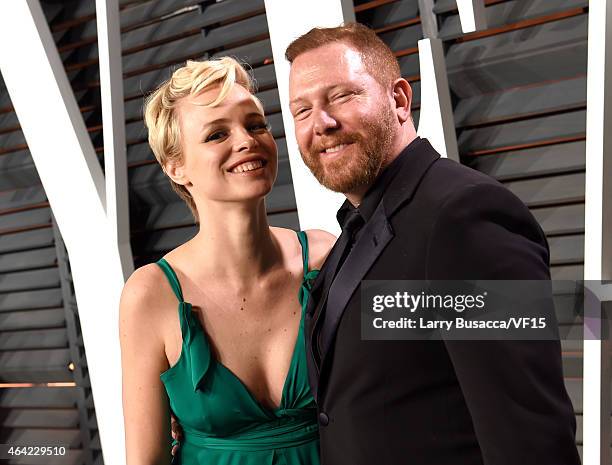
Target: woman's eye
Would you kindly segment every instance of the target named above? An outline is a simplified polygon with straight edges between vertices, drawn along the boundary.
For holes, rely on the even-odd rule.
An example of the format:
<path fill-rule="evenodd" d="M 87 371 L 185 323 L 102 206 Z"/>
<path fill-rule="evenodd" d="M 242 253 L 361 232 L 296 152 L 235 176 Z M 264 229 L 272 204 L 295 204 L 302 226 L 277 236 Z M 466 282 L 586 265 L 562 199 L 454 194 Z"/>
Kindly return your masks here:
<path fill-rule="evenodd" d="M 224 131 L 215 131 L 208 136 L 206 137 L 205 142 L 214 141 L 220 140 L 226 136 L 226 132 Z"/>
<path fill-rule="evenodd" d="M 255 123 L 249 126 L 249 130 L 255 132 L 262 132 L 270 130 L 270 125 L 266 122 L 261 122 L 259 123 Z"/>

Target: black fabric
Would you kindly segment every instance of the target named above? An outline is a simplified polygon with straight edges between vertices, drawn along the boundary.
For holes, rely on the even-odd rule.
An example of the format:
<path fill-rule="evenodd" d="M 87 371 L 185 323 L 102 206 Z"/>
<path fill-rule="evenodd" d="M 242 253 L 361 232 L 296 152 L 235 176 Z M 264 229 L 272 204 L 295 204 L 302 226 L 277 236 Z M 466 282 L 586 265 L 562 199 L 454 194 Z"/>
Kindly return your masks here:
<path fill-rule="evenodd" d="M 330 327 L 331 321 L 338 316 L 337 312 L 327 312 L 328 294 L 334 278 L 358 239 L 366 221 L 370 220 L 379 205 L 387 186 L 399 171 L 403 163 L 412 151 L 417 149 L 424 141 L 418 137 L 409 144 L 379 175 L 364 197 L 360 205 L 356 208 L 347 199 L 338 211 L 336 217 L 341 228 L 342 232 L 334 248 L 325 264 L 325 281 L 324 294 L 318 316 L 324 327 Z M 322 346 L 329 345 L 332 333 L 322 332 L 317 341 L 316 355 L 319 360 Z"/>
<path fill-rule="evenodd" d="M 339 244 L 335 249 L 331 258 L 326 265 L 327 271 L 330 280 L 333 280 L 338 270 L 341 266 L 354 245 L 354 239 L 356 234 L 364 224 L 364 220 L 358 209 L 351 206 L 350 208 L 346 209 L 342 217 L 342 233 L 338 240 Z M 318 351 L 320 355 L 322 346 L 326 342 L 319 338 Z M 326 315 L 324 318 L 328 318 Z"/>
<path fill-rule="evenodd" d="M 361 229 L 365 222 L 358 208 L 352 208 L 343 219 L 342 232 L 341 236 L 347 243 L 341 248 L 342 251 L 340 259 L 336 266 L 331 269 L 331 275 L 332 277 L 336 275 L 337 271 L 342 265 L 351 249 L 354 244 L 356 236 Z"/>
<path fill-rule="evenodd" d="M 362 227 L 354 245 L 333 280 L 328 276 L 315 284 L 305 320 L 310 383 L 320 411 L 328 421 L 320 426 L 322 465 L 410 464 L 415 465 L 579 465 L 575 439 L 575 417 L 562 378 L 560 343 L 553 341 L 365 341 L 361 340 L 359 283 L 364 279 L 549 279 L 547 242 L 539 226 L 523 203 L 493 179 L 452 161 L 440 158 L 425 139 L 405 152 L 371 214 Z M 314 353 L 319 337 L 322 342 L 318 356 Z M 329 259 L 320 274 L 325 275 Z M 338 253 L 335 246 L 330 256 Z"/>

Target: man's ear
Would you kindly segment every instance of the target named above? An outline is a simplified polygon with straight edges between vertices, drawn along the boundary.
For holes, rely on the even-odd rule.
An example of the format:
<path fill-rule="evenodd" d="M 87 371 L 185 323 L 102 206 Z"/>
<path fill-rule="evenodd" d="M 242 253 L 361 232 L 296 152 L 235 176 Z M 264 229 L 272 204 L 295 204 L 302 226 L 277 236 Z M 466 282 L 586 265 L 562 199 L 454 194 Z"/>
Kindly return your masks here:
<path fill-rule="evenodd" d="M 412 90 L 408 81 L 403 78 L 399 78 L 394 81 L 392 89 L 393 97 L 395 104 L 396 113 L 400 124 L 404 123 L 410 118 L 411 114 Z"/>
<path fill-rule="evenodd" d="M 164 167 L 164 172 L 177 184 L 185 186 L 191 186 L 191 183 L 185 173 L 184 165 L 182 162 L 181 164 L 174 162 L 167 162 Z"/>

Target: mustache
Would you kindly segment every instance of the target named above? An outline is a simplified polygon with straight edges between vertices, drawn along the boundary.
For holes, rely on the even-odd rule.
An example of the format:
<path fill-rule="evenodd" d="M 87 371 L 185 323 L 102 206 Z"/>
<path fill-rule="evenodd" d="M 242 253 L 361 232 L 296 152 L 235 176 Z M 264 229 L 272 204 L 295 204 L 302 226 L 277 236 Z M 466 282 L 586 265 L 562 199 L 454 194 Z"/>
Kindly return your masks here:
<path fill-rule="evenodd" d="M 322 152 L 327 148 L 333 147 L 338 145 L 355 143 L 361 141 L 360 134 L 346 133 L 344 134 L 340 134 L 333 136 L 324 138 L 318 141 L 311 146 L 309 152 L 314 155 L 317 155 Z"/>

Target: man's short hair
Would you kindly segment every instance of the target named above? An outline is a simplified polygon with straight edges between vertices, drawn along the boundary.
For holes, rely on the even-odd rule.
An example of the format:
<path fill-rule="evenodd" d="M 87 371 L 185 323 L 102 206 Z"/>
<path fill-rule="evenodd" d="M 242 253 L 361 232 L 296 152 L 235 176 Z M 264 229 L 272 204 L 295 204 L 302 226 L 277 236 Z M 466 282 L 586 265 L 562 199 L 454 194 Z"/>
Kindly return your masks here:
<path fill-rule="evenodd" d="M 350 23 L 342 26 L 329 28 L 314 28 L 292 42 L 286 50 L 285 57 L 291 64 L 300 55 L 304 53 L 335 42 L 344 43 L 354 48 L 360 53 L 365 66 L 368 71 L 380 84 L 385 86 L 401 77 L 400 67 L 394 54 L 391 50 L 378 36 L 373 30 L 359 23 Z"/>

